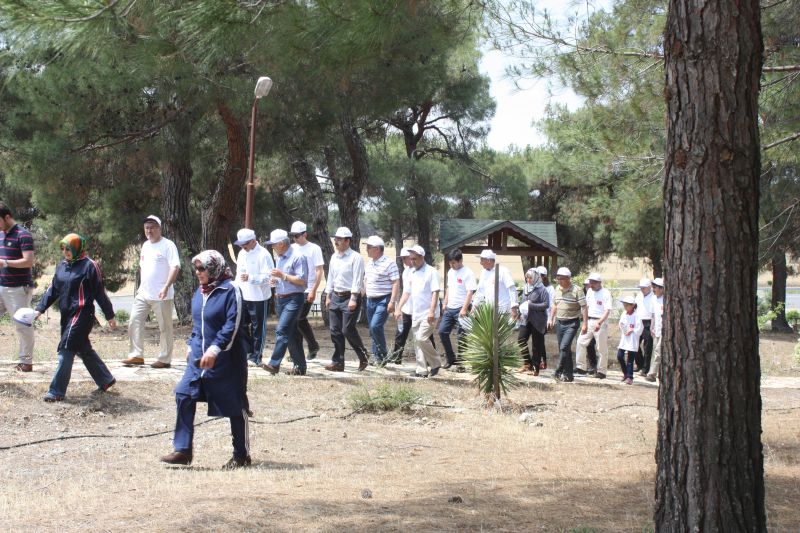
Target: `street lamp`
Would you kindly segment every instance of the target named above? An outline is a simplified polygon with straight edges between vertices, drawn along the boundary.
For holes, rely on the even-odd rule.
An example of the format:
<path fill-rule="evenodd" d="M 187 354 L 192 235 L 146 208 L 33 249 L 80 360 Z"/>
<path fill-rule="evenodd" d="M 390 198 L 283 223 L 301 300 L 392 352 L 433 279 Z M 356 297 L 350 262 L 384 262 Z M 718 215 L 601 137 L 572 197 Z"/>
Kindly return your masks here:
<path fill-rule="evenodd" d="M 248 171 L 248 180 L 246 186 L 245 227 L 252 229 L 252 216 L 254 197 L 254 160 L 257 107 L 259 99 L 268 95 L 273 83 L 269 77 L 259 77 L 257 81 L 254 93 L 254 100 L 252 108 L 250 135 L 250 147 Z"/>

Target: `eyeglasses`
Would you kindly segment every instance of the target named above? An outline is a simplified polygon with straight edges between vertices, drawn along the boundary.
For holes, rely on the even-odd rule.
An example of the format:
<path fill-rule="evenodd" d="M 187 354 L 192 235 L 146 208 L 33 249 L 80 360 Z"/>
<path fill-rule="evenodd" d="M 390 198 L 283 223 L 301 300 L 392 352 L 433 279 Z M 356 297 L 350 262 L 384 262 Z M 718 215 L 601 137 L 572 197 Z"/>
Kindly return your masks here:
<path fill-rule="evenodd" d="M 201 265 L 202 266 L 194 266 L 194 270 L 199 273 L 202 272 L 206 272 L 207 268 L 206 267 Z"/>

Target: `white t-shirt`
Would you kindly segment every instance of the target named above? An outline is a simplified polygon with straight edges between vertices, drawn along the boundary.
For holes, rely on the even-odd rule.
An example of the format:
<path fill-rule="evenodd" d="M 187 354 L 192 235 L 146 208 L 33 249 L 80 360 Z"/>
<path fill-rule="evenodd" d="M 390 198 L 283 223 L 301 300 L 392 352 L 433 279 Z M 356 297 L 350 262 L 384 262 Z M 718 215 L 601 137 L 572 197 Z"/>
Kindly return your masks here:
<path fill-rule="evenodd" d="M 140 254 L 140 262 L 141 282 L 137 294 L 148 300 L 159 300 L 158 294 L 166 283 L 170 270 L 174 267 L 180 267 L 180 259 L 177 248 L 173 241 L 163 237 L 157 242 L 152 244 L 148 239 L 142 246 Z M 174 287 L 170 286 L 166 299 L 170 300 L 174 299 Z"/>
<path fill-rule="evenodd" d="M 430 311 L 432 299 L 432 292 L 440 290 L 440 285 L 439 276 L 437 270 L 426 264 L 419 269 L 412 272 L 409 277 L 409 286 L 404 288 L 404 292 L 409 291 L 410 295 L 412 321 L 416 322 L 420 320 L 427 319 Z M 439 307 L 437 304 L 434 311 L 437 318 L 439 315 Z"/>
<path fill-rule="evenodd" d="M 291 247 L 300 252 L 307 260 L 308 273 L 308 281 L 306 286 L 305 293 L 309 293 L 316 281 L 316 267 L 324 266 L 324 260 L 321 248 L 320 246 L 307 240 L 305 245 L 300 245 L 296 243 L 292 244 Z"/>
<path fill-rule="evenodd" d="M 402 273 L 401 277 L 402 279 L 403 293 L 409 292 L 411 276 L 412 272 L 414 271 L 413 267 L 405 267 Z M 408 298 L 403 306 L 402 305 L 401 312 L 404 314 L 408 315 L 412 314 L 412 307 L 411 298 Z"/>
<path fill-rule="evenodd" d="M 663 321 L 663 296 L 656 298 L 653 311 L 653 337 L 662 337 Z"/>
<path fill-rule="evenodd" d="M 447 274 L 447 296 L 448 300 L 447 309 L 460 309 L 463 305 L 469 291 L 475 291 L 477 288 L 476 280 L 473 272 L 468 268 L 464 266 L 457 270 L 450 269 Z"/>
<path fill-rule="evenodd" d="M 554 294 L 555 290 L 552 284 L 545 287 L 548 295 L 548 305 L 547 316 L 549 317 L 552 310 L 554 299 Z"/>
<path fill-rule="evenodd" d="M 605 288 L 601 288 L 599 291 L 595 291 L 589 288 L 586 295 L 586 300 L 588 308 L 588 317 L 602 318 L 604 313 L 612 309 L 612 298 L 609 290 Z"/>
<path fill-rule="evenodd" d="M 642 320 L 651 320 L 653 315 L 654 305 L 656 299 L 655 294 L 652 290 L 646 297 L 640 290 L 635 299 L 637 306 L 637 313 Z"/>
<path fill-rule="evenodd" d="M 516 286 L 512 276 L 507 268 L 501 265 L 496 267 L 491 270 L 482 269 L 476 292 L 473 300 L 476 305 L 484 301 L 494 305 L 494 281 L 495 271 L 499 269 L 499 284 L 498 307 L 501 312 L 506 312 L 510 311 L 512 307 L 518 307 Z"/>
<path fill-rule="evenodd" d="M 259 244 L 256 244 L 252 250 L 248 251 L 241 249 L 237 256 L 236 275 L 236 279 L 235 283 L 239 286 L 242 292 L 242 298 L 246 301 L 264 301 L 271 298 L 271 290 L 269 284 L 271 272 L 274 267 L 274 262 L 268 251 Z M 248 274 L 248 280 L 243 282 L 240 278 L 240 274 Z"/>
<path fill-rule="evenodd" d="M 620 340 L 618 348 L 627 351 L 638 351 L 640 338 L 644 328 L 638 310 L 629 315 L 624 309 L 619 320 Z M 631 331 L 630 335 L 625 335 L 626 331 Z"/>

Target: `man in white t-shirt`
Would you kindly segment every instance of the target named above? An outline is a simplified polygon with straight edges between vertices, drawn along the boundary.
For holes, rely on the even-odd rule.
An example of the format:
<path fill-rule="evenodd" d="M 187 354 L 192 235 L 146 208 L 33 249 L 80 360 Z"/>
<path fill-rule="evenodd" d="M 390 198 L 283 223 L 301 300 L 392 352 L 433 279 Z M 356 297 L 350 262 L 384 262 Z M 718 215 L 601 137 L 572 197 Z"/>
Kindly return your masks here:
<path fill-rule="evenodd" d="M 444 310 L 438 330 L 439 335 L 446 354 L 446 361 L 442 368 L 446 369 L 456 364 L 457 358 L 452 346 L 450 335 L 455 325 L 457 329 L 458 350 L 460 355 L 463 350 L 464 331 L 461 320 L 467 316 L 471 307 L 472 298 L 477 288 L 475 276 L 471 270 L 463 265 L 463 255 L 460 249 L 454 249 L 447 255 L 450 268 L 447 273 L 447 284 L 444 299 Z"/>
<path fill-rule="evenodd" d="M 264 342 L 266 338 L 266 323 L 268 303 L 271 297 L 270 279 L 272 270 L 275 266 L 270 253 L 257 242 L 256 235 L 252 229 L 244 228 L 237 232 L 237 240 L 233 243 L 241 248 L 237 256 L 236 271 L 236 284 L 240 287 L 245 313 L 249 319 L 244 323 L 250 331 L 250 342 L 247 355 L 249 364 L 253 366 L 261 366 Z"/>
<path fill-rule="evenodd" d="M 320 348 L 308 320 L 308 315 L 314 303 L 324 273 L 324 258 L 320 246 L 307 240 L 307 225 L 300 221 L 295 221 L 291 226 L 289 234 L 294 240 L 292 247 L 307 259 L 308 280 L 305 292 L 305 300 L 299 316 L 297 327 L 308 345 L 307 360 L 313 360 L 318 354 Z"/>
<path fill-rule="evenodd" d="M 436 320 L 439 315 L 439 306 L 438 295 L 440 290 L 439 273 L 431 266 L 425 263 L 425 251 L 420 245 L 409 248 L 409 256 L 414 269 L 409 276 L 409 283 L 404 286 L 399 308 L 395 312 L 395 318 L 400 319 L 402 315 L 402 309 L 406 302 L 410 301 L 412 318 L 411 333 L 414 337 L 417 366 L 414 376 L 419 377 L 432 377 L 438 374 L 441 364 L 440 357 L 429 340 L 435 330 Z"/>
<path fill-rule="evenodd" d="M 508 269 L 501 265 L 496 267 L 496 255 L 491 249 L 484 249 L 479 256 L 480 263 L 483 268 L 479 278 L 473 302 L 476 306 L 484 302 L 494 305 L 494 286 L 496 271 L 499 276 L 498 307 L 499 312 L 511 312 L 513 320 L 517 320 L 518 306 L 516 285 Z"/>
<path fill-rule="evenodd" d="M 588 277 L 589 288 L 586 294 L 586 301 L 588 308 L 588 324 L 585 333 L 580 334 L 577 341 L 576 362 L 575 375 L 587 375 L 586 355 L 588 347 L 592 340 L 596 339 L 597 367 L 593 376 L 599 379 L 605 379 L 607 370 L 607 358 L 608 320 L 612 305 L 612 299 L 610 291 L 602 286 L 602 277 L 597 273 L 591 273 Z"/>
<path fill-rule="evenodd" d="M 153 368 L 170 368 L 174 341 L 173 335 L 172 320 L 174 293 L 174 285 L 180 270 L 180 257 L 175 243 L 161 235 L 161 221 L 156 215 L 150 215 L 143 220 L 146 240 L 142 246 L 140 257 L 140 284 L 135 296 L 131 312 L 129 328 L 130 348 L 128 358 L 121 362 L 128 366 L 139 366 L 144 364 L 144 335 L 145 322 L 151 310 L 154 312 L 160 331 L 160 352 L 157 360 L 150 365 Z"/>
<path fill-rule="evenodd" d="M 656 299 L 653 308 L 652 326 L 653 346 L 653 358 L 647 375 L 645 379 L 650 382 L 655 382 L 657 377 L 660 379 L 661 375 L 661 353 L 663 324 L 664 296 L 664 282 L 662 278 L 655 278 L 652 282 L 652 289 Z"/>

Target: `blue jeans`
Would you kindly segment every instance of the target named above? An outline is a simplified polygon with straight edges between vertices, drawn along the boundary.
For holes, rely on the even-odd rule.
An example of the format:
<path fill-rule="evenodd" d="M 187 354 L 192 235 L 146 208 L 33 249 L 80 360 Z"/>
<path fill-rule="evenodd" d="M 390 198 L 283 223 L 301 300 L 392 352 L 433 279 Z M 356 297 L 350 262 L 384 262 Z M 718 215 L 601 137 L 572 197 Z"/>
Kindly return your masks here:
<path fill-rule="evenodd" d="M 620 368 L 625 378 L 633 379 L 634 373 L 633 367 L 635 359 L 639 351 L 631 351 L 620 349 L 618 349 L 617 358 Z"/>
<path fill-rule="evenodd" d="M 375 298 L 368 297 L 366 309 L 370 336 L 372 340 L 372 354 L 376 362 L 382 362 L 386 357 L 388 350 L 385 337 L 384 328 L 386 322 L 388 318 L 388 304 L 390 300 L 391 294 Z"/>
<path fill-rule="evenodd" d="M 111 383 L 114 379 L 108 368 L 98 355 L 95 350 L 90 349 L 85 352 L 78 352 L 67 350 L 63 350 L 58 353 L 58 365 L 56 371 L 49 388 L 49 394 L 64 398 L 71 377 L 71 372 L 75 355 L 79 356 L 83 361 L 84 365 L 99 388 Z"/>
<path fill-rule="evenodd" d="M 462 350 L 464 331 L 459 320 L 461 307 L 453 309 L 447 307 L 442 315 L 438 331 L 446 356 L 447 363 L 451 365 L 456 363 L 456 356 L 451 343 L 450 335 L 455 325 L 456 328 L 459 349 L 459 354 Z"/>
<path fill-rule="evenodd" d="M 571 345 L 575 337 L 580 326 L 580 319 L 575 319 L 569 320 L 556 320 L 556 334 L 559 347 L 559 357 L 558 366 L 556 370 L 556 375 L 562 375 L 568 379 L 573 379 L 573 363 L 572 358 Z"/>
<path fill-rule="evenodd" d="M 298 320 L 303 306 L 304 294 L 299 292 L 283 298 L 276 297 L 275 306 L 278 322 L 276 329 L 276 341 L 269 365 L 278 368 L 283 359 L 287 349 L 296 368 L 305 373 L 306 367 L 306 362 L 302 344 L 302 336 L 297 327 Z"/>
<path fill-rule="evenodd" d="M 176 394 L 176 422 L 173 440 L 173 447 L 175 451 L 191 454 L 193 449 L 194 423 L 196 408 L 198 400 L 184 394 Z M 250 455 L 248 434 L 249 432 L 247 415 L 244 411 L 241 416 L 230 417 L 230 421 L 233 447 L 233 456 L 242 459 Z"/>

